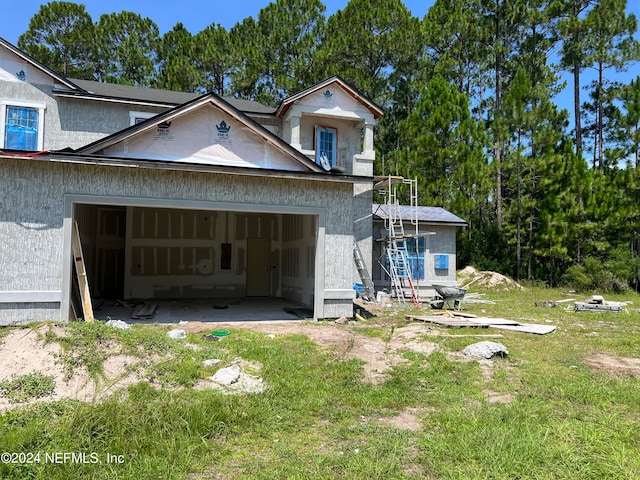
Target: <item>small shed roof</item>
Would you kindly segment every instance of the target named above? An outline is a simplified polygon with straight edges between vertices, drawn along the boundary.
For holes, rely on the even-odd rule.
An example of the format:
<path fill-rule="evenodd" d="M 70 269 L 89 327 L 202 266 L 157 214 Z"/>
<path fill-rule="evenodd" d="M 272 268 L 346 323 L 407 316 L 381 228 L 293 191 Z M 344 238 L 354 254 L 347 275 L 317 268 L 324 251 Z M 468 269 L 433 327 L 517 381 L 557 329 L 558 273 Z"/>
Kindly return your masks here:
<path fill-rule="evenodd" d="M 441 207 L 415 206 L 418 221 L 430 224 L 458 226 L 467 226 L 467 222 L 459 217 Z M 373 220 L 383 220 L 388 218 L 388 206 L 384 204 L 372 204 Z M 400 205 L 400 214 L 403 219 L 408 221 L 412 215 L 412 207 L 407 205 Z"/>

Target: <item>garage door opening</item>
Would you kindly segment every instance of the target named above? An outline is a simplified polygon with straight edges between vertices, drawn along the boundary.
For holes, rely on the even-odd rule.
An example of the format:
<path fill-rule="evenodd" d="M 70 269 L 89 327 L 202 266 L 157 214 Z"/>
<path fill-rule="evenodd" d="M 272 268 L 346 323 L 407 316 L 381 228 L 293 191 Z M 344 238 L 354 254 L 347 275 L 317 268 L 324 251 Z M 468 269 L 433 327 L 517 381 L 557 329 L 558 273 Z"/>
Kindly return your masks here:
<path fill-rule="evenodd" d="M 184 320 L 196 313 L 199 320 L 218 320 L 223 317 L 231 318 L 242 309 L 245 319 L 259 320 L 261 310 L 265 319 L 274 319 L 275 309 L 285 318 L 292 318 L 282 308 L 305 310 L 313 317 L 318 220 L 317 215 L 263 212 L 88 204 L 75 204 L 73 218 L 78 224 L 91 296 L 94 301 L 101 300 L 103 306 L 94 313 L 97 319 L 115 311 L 109 307 L 121 307 L 153 302 L 159 305 L 169 305 Z"/>

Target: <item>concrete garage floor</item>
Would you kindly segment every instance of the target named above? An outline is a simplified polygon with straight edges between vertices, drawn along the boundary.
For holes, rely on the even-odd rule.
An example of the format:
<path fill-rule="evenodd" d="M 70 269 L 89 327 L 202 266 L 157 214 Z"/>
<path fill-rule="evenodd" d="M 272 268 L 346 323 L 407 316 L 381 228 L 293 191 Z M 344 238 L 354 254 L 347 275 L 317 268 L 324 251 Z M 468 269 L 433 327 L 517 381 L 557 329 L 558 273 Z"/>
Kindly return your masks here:
<path fill-rule="evenodd" d="M 250 321 L 301 320 L 300 316 L 289 313 L 284 309 L 304 309 L 299 304 L 278 298 L 237 298 L 233 299 L 214 299 L 164 300 L 151 300 L 145 303 L 153 303 L 158 306 L 152 318 L 140 320 L 131 318 L 135 306 L 122 306 L 114 300 L 105 300 L 102 306 L 94 310 L 94 318 L 101 320 L 121 320 L 131 324 L 144 323 L 178 323 L 182 321 L 191 322 L 195 321 L 216 323 Z"/>

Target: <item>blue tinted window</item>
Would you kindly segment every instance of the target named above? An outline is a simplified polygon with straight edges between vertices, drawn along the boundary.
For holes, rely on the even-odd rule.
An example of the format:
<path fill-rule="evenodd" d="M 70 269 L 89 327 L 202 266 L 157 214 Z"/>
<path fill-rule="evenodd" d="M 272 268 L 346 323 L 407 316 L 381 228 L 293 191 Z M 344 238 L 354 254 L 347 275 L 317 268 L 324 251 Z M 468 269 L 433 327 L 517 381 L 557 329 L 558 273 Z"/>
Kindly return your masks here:
<path fill-rule="evenodd" d="M 5 136 L 5 148 L 19 150 L 28 150 L 33 151 L 38 150 L 38 135 L 39 113 L 37 109 L 28 107 L 7 106 L 6 113 Z"/>
<path fill-rule="evenodd" d="M 317 163 L 322 164 L 323 159 L 331 166 L 336 166 L 336 155 L 337 133 L 336 129 L 323 127 L 317 129 L 316 138 L 316 159 Z"/>
<path fill-rule="evenodd" d="M 407 248 L 406 253 L 407 260 L 410 270 L 412 279 L 417 280 L 424 280 L 425 278 L 424 262 L 425 246 L 425 237 L 419 237 L 417 238 L 406 238 L 406 245 Z M 385 268 L 389 271 L 389 261 L 388 256 L 385 256 Z M 403 271 L 399 275 L 404 275 L 407 273 Z"/>

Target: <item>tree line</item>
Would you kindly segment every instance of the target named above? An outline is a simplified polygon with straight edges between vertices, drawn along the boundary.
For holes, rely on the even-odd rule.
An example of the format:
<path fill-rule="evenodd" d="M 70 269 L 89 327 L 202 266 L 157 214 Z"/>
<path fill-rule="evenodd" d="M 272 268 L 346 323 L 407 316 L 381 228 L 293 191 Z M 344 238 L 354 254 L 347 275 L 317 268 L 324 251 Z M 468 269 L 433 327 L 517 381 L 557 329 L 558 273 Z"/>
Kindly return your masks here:
<path fill-rule="evenodd" d="M 413 16 L 401 0 L 350 0 L 344 8 L 327 17 L 321 0 L 277 0 L 227 30 L 214 22 L 193 35 L 180 22 L 162 36 L 153 20 L 128 11 L 103 15 L 95 22 L 80 4 L 53 1 L 41 7 L 17 45 L 38 60 L 68 77 L 191 92 L 211 91 L 222 96 L 251 99 L 271 106 L 328 76 L 339 75 L 386 110 L 376 131 L 376 174 L 398 174 L 418 179 L 420 204 L 443 207 L 468 221 L 470 227 L 459 233 L 459 266 L 467 264 L 554 286 L 564 282 L 585 289 L 638 289 L 640 276 L 640 76 L 627 83 L 615 81 L 615 74 L 632 68 L 640 58 L 640 43 L 636 40 L 637 18 L 626 13 L 626 0 L 436 0 L 422 20 Z M 574 93 L 570 112 L 556 103 L 557 94 L 566 87 Z M 562 74 L 570 79 L 566 86 Z"/>

